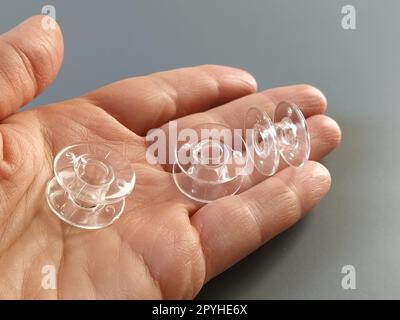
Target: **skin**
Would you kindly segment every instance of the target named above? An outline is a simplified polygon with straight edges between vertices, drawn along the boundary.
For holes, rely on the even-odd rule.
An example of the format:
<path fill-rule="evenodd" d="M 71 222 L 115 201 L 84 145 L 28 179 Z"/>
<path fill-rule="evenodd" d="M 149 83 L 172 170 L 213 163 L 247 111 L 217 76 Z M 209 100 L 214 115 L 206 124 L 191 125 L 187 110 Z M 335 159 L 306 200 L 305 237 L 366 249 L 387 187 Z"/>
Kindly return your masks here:
<path fill-rule="evenodd" d="M 331 180 L 328 170 L 317 162 L 334 149 L 340 141 L 341 135 L 338 125 L 325 114 L 326 100 L 320 91 L 308 85 L 296 85 L 257 92 L 255 79 L 245 71 L 229 67 L 209 65 L 175 70 L 122 80 L 76 98 L 17 113 L 17 109 L 26 104 L 51 84 L 61 67 L 63 56 L 63 41 L 60 29 L 44 30 L 41 26 L 41 15 L 29 19 L 0 37 L 0 297 L 11 299 L 151 299 L 192 299 L 206 282 L 231 266 L 273 237 L 291 226 L 322 199 L 329 190 Z M 271 112 L 280 100 L 292 101 L 301 107 L 309 125 L 312 147 L 311 160 L 299 169 L 283 167 L 272 177 L 251 176 L 237 195 L 220 199 L 207 205 L 196 203 L 183 196 L 175 186 L 170 173 L 162 167 L 149 165 L 145 158 L 146 146 L 144 136 L 149 129 L 165 126 L 170 120 L 177 119 L 180 126 L 189 127 L 206 122 L 218 122 L 240 129 L 246 109 L 256 106 Z M 88 231 L 71 227 L 55 217 L 48 209 L 44 195 L 46 184 L 53 174 L 52 169 L 53 158 L 62 148 L 78 141 L 123 141 L 129 144 L 128 157 L 137 173 L 135 190 L 127 200 L 127 207 L 120 219 L 110 227 L 95 231 Z M 57 272 L 57 290 L 44 290 L 41 285 L 43 265 L 55 265 Z"/>

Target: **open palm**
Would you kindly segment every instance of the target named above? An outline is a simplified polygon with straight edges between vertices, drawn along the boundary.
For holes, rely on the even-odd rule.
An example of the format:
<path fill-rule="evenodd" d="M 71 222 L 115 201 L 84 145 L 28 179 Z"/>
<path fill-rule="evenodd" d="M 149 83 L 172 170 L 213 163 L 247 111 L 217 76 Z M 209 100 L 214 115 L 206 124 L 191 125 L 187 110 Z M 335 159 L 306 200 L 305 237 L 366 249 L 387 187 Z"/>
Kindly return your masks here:
<path fill-rule="evenodd" d="M 177 119 L 180 126 L 188 127 L 207 122 L 218 122 L 236 128 L 241 128 L 245 111 L 256 106 L 272 112 L 276 102 L 288 100 L 300 105 L 309 125 L 312 147 L 311 158 L 317 161 L 334 149 L 340 140 L 340 130 L 334 121 L 322 114 L 326 107 L 325 97 L 316 89 L 303 84 L 256 93 L 255 79 L 242 70 L 219 66 L 204 66 L 180 69 L 119 81 L 77 98 L 22 112 L 14 113 L 17 109 L 30 101 L 53 81 L 61 65 L 63 54 L 62 34 L 58 28 L 46 31 L 41 28 L 41 17 L 34 17 L 0 37 L 0 86 L 2 90 L 0 101 L 0 257 L 0 298 L 193 298 L 206 282 L 294 223 L 326 194 L 330 185 L 329 172 L 317 162 L 309 161 L 300 169 L 283 168 L 272 178 L 256 176 L 248 179 L 238 195 L 223 198 L 204 206 L 183 196 L 175 186 L 170 173 L 162 167 L 148 164 L 145 157 L 146 145 L 144 136 L 149 129 L 165 126 L 170 120 Z M 67 225 L 53 215 L 47 207 L 44 194 L 46 183 L 53 176 L 52 165 L 54 156 L 65 146 L 80 141 L 124 141 L 129 143 L 128 157 L 135 169 L 137 176 L 135 190 L 128 198 L 125 211 L 119 220 L 110 227 L 95 231 L 82 230 Z M 42 286 L 42 268 L 46 265 L 54 265 L 57 271 L 57 289 L 45 290 Z"/>

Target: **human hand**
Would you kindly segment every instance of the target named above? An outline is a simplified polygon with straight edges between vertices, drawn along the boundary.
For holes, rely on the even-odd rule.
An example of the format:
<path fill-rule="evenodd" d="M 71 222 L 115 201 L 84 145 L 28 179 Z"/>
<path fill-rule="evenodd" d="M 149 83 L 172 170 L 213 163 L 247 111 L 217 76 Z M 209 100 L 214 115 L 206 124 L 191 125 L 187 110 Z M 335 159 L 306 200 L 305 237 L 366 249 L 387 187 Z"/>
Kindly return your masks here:
<path fill-rule="evenodd" d="M 305 84 L 273 89 L 257 93 L 254 79 L 247 73 L 237 69 L 219 66 L 204 66 L 180 69 L 120 81 L 73 99 L 17 113 L 17 109 L 30 101 L 53 81 L 62 63 L 63 43 L 60 28 L 46 31 L 41 28 L 41 16 L 32 18 L 0 37 L 0 120 L 0 276 L 0 298 L 63 298 L 86 299 L 95 298 L 126 299 L 167 298 L 172 299 L 193 298 L 207 281 L 232 265 L 273 237 L 295 223 L 326 194 L 330 186 L 330 174 L 321 164 L 309 160 L 301 169 L 283 168 L 271 178 L 256 176 L 247 182 L 237 195 L 223 198 L 206 205 L 195 203 L 181 194 L 174 184 L 171 174 L 161 167 L 148 164 L 145 157 L 146 147 L 144 136 L 149 129 L 163 126 L 175 118 L 183 128 L 207 122 L 219 122 L 235 128 L 241 128 L 243 115 L 248 108 L 258 106 L 270 112 L 278 101 L 287 100 L 299 105 L 307 119 L 311 137 L 311 160 L 320 160 L 337 146 L 340 140 L 340 130 L 333 120 L 322 114 L 326 107 L 326 99 L 318 90 Z M 78 141 L 125 141 L 134 146 L 127 151 L 137 175 L 134 193 L 128 198 L 125 211 L 119 220 L 110 227 L 95 231 L 81 230 L 67 225 L 50 213 L 44 195 L 46 184 L 53 174 L 52 169 L 53 158 L 61 148 Z M 43 275 L 40 271 L 44 265 L 55 265 L 57 272 L 57 290 L 44 290 L 41 285 Z"/>

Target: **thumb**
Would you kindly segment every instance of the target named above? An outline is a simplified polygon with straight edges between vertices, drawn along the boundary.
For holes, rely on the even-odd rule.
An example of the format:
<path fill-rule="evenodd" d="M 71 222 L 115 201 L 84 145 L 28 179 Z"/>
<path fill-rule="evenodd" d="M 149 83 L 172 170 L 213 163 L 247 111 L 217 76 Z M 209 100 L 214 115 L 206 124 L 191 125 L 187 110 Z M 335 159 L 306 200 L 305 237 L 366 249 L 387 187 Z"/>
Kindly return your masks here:
<path fill-rule="evenodd" d="M 27 104 L 48 87 L 55 79 L 60 69 L 62 62 L 64 49 L 62 33 L 55 20 L 53 25 L 42 23 L 43 19 L 51 19 L 50 17 L 40 15 L 29 18 L 11 30 L 0 36 L 0 121 L 14 112 L 19 108 Z"/>

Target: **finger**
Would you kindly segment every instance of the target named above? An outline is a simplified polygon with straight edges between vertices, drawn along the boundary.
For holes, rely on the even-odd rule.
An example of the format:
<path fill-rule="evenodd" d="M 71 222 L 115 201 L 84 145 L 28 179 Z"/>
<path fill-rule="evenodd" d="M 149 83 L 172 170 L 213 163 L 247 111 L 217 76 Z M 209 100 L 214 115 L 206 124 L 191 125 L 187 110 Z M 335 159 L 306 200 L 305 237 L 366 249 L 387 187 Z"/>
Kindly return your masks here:
<path fill-rule="evenodd" d="M 300 169 L 287 168 L 268 179 L 241 194 L 220 199 L 202 208 L 191 218 L 192 224 L 198 231 L 201 239 L 206 265 L 206 280 L 210 279 L 226 269 L 275 236 L 295 223 L 308 211 L 320 201 L 330 188 L 330 174 L 321 164 L 311 161 L 306 163 L 304 167 Z"/>
<path fill-rule="evenodd" d="M 306 85 L 295 85 L 292 86 L 270 89 L 258 94 L 254 94 L 251 99 L 246 97 L 232 103 L 231 105 L 227 104 L 209 111 L 208 114 L 214 119 L 220 122 L 223 122 L 230 127 L 235 128 L 243 128 L 245 115 L 250 108 L 257 107 L 267 112 L 272 117 L 277 104 L 282 101 L 288 101 L 297 105 L 301 110 L 305 117 L 308 117 L 312 115 L 324 113 L 327 106 L 327 102 L 325 97 L 320 90 L 312 86 Z"/>
<path fill-rule="evenodd" d="M 316 115 L 307 119 L 307 122 L 310 133 L 310 140 L 311 146 L 310 159 L 318 161 L 327 155 L 337 147 L 340 143 L 342 134 L 339 126 L 336 121 L 329 117 L 324 115 Z"/>
<path fill-rule="evenodd" d="M 337 123 L 329 117 L 325 115 L 315 115 L 306 119 L 310 135 L 310 140 L 311 148 L 310 159 L 313 160 L 318 161 L 322 159 L 335 149 L 341 141 L 341 131 Z M 244 179 L 239 192 L 242 192 L 267 178 L 256 170 L 255 169 L 252 174 Z M 281 159 L 278 171 L 289 166 Z"/>
<path fill-rule="evenodd" d="M 296 85 L 292 86 L 266 90 L 266 91 L 249 95 L 210 110 L 200 113 L 190 115 L 177 119 L 177 130 L 196 127 L 195 126 L 207 123 L 218 123 L 234 129 L 243 129 L 244 124 L 244 120 L 247 110 L 254 107 L 267 111 L 271 116 L 277 101 L 284 100 L 292 102 L 299 106 L 305 117 L 323 113 L 327 105 L 326 99 L 322 93 L 317 89 L 308 85 Z M 169 134 L 169 123 L 162 127 L 167 138 Z M 170 171 L 172 167 L 169 163 L 163 167 L 166 171 Z M 165 139 L 168 143 L 169 138 Z M 167 163 L 170 162 L 168 157 Z"/>
<path fill-rule="evenodd" d="M 123 124 L 136 133 L 144 135 L 149 129 L 158 127 L 170 120 L 192 113 L 203 111 L 256 91 L 256 80 L 248 73 L 239 69 L 221 66 L 205 65 L 196 67 L 184 68 L 152 74 L 148 76 L 138 77 L 123 80 L 106 86 L 89 93 L 85 97 L 89 99 L 115 117 Z"/>
<path fill-rule="evenodd" d="M 244 124 L 244 120 L 247 110 L 254 107 L 267 111 L 271 117 L 276 106 L 281 101 L 288 101 L 298 105 L 305 117 L 324 113 L 326 109 L 327 105 L 326 99 L 322 92 L 316 88 L 308 85 L 295 85 L 286 87 L 270 89 L 262 92 L 249 95 L 199 114 L 189 115 L 178 120 L 178 128 L 190 128 L 203 123 L 220 123 L 232 128 L 242 129 Z"/>
<path fill-rule="evenodd" d="M 326 98 L 322 92 L 318 89 L 310 85 L 304 84 L 295 85 L 275 88 L 266 91 L 266 96 L 276 105 L 282 101 L 294 101 L 297 105 L 302 106 L 302 112 L 307 116 L 315 114 L 320 114 L 325 112 L 327 106 L 327 102 Z"/>
<path fill-rule="evenodd" d="M 22 106 L 27 104 L 36 96 L 48 87 L 56 77 L 61 66 L 63 58 L 63 40 L 61 30 L 55 22 L 53 28 L 43 28 L 42 23 L 43 15 L 31 17 L 8 32 L 0 36 L 0 86 L 1 90 L 0 101 L 0 119 L 3 119 Z"/>

